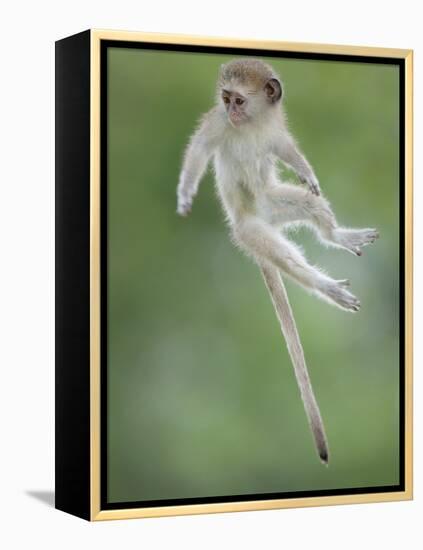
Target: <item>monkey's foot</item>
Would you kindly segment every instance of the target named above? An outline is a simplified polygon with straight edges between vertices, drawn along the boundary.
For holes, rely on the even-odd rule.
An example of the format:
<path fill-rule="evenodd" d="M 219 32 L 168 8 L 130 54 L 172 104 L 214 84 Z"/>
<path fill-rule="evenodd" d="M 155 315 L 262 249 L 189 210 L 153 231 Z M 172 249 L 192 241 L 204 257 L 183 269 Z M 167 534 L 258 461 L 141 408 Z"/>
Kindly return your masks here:
<path fill-rule="evenodd" d="M 322 193 L 320 193 L 320 188 L 319 183 L 316 177 L 313 175 L 304 176 L 300 175 L 299 178 L 301 182 L 302 183 L 307 185 L 312 193 L 317 196 L 318 196 Z"/>
<path fill-rule="evenodd" d="M 360 303 L 358 299 L 351 293 L 345 288 L 349 284 L 349 280 L 340 280 L 338 281 L 331 281 L 330 283 L 326 283 L 324 287 L 321 290 L 325 295 L 327 297 L 337 305 L 343 309 L 349 311 L 357 312 L 360 308 Z"/>
<path fill-rule="evenodd" d="M 337 240 L 340 245 L 352 253 L 358 256 L 362 255 L 361 247 L 366 246 L 373 243 L 379 236 L 379 232 L 375 229 L 371 229 L 367 228 L 365 229 L 339 229 L 338 231 Z"/>

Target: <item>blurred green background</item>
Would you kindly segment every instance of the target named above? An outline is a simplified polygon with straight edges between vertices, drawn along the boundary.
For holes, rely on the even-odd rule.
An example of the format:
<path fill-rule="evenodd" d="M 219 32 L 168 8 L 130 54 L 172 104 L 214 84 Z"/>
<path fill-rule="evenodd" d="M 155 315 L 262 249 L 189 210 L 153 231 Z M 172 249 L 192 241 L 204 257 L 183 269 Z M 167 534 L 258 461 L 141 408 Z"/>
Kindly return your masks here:
<path fill-rule="evenodd" d="M 334 278 L 351 278 L 353 291 L 363 302 L 360 314 L 348 314 L 312 297 L 288 281 L 287 286 L 330 444 L 330 465 L 326 469 L 317 457 L 279 324 L 257 267 L 231 244 L 214 188 L 211 169 L 204 179 L 189 219 L 176 216 L 176 188 L 184 147 L 200 115 L 214 104 L 216 72 L 227 56 L 110 48 L 108 61 L 109 173 L 109 224 L 108 481 L 109 501 L 115 502 L 391 485 L 399 483 L 399 280 L 399 74 L 397 66 L 284 59 L 269 60 L 283 78 L 289 126 L 318 175 L 322 188 L 342 225 L 379 228 L 382 237 L 359 258 L 342 251 L 325 249 L 304 229 L 292 236 L 303 245 L 309 260 L 325 268 Z"/>

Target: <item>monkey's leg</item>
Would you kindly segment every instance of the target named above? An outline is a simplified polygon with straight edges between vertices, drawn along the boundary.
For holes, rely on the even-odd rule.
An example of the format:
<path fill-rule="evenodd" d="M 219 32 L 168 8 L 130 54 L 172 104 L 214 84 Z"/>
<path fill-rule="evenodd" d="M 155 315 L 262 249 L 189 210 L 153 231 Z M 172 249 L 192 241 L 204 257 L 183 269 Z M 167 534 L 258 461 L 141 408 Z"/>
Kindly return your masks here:
<path fill-rule="evenodd" d="M 371 244 L 379 237 L 379 233 L 375 228 L 356 229 L 352 229 L 341 227 L 337 228 L 334 236 L 335 240 L 332 241 L 335 245 L 345 249 L 358 256 L 362 255 L 361 247 Z"/>
<path fill-rule="evenodd" d="M 308 263 L 295 245 L 268 223 L 254 216 L 246 216 L 233 227 L 234 239 L 245 252 L 253 257 L 259 264 L 263 261 L 271 263 L 295 281 L 316 294 L 346 310 L 353 311 L 359 311 L 360 304 L 356 297 L 345 288 L 349 282 L 345 280 L 338 281 L 329 277 Z"/>
<path fill-rule="evenodd" d="M 287 184 L 279 184 L 268 191 L 264 208 L 270 222 L 279 225 L 295 222 L 301 222 L 312 225 L 316 230 L 321 240 L 332 246 L 345 249 L 356 255 L 361 256 L 361 247 L 373 243 L 379 235 L 377 230 L 368 228 L 364 229 L 351 229 L 339 227 L 334 214 L 327 200 L 322 196 L 317 196 L 298 186 Z"/>
<path fill-rule="evenodd" d="M 317 451 L 323 463 L 328 464 L 329 454 L 327 440 L 323 423 L 317 402 L 315 398 L 305 360 L 303 350 L 297 329 L 284 284 L 277 269 L 270 264 L 263 263 L 260 267 L 267 287 L 271 296 L 274 307 L 277 314 L 293 365 L 295 374 L 310 427 L 314 438 Z"/>

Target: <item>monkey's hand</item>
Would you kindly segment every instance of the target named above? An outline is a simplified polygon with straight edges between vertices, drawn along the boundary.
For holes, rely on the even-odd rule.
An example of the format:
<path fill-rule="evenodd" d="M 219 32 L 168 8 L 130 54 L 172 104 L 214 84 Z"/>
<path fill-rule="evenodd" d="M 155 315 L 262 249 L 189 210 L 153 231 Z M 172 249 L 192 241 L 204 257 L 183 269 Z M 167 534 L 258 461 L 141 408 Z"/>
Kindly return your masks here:
<path fill-rule="evenodd" d="M 320 186 L 316 176 L 312 173 L 308 175 L 297 174 L 301 182 L 302 183 L 307 185 L 312 193 L 318 196 L 320 195 Z"/>
<path fill-rule="evenodd" d="M 177 214 L 184 217 L 188 216 L 188 215 L 191 211 L 193 199 L 192 197 L 187 195 L 184 193 L 178 193 L 177 204 Z"/>

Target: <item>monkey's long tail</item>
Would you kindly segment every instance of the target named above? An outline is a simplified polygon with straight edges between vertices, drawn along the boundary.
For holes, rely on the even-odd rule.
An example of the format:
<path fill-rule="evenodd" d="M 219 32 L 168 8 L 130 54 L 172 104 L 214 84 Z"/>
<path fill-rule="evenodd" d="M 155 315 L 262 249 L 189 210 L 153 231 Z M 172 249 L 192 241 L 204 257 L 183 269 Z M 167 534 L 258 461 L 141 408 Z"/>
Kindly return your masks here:
<path fill-rule="evenodd" d="M 310 427 L 314 438 L 317 451 L 322 462 L 327 465 L 329 458 L 328 444 L 323 423 L 320 412 L 312 387 L 305 360 L 303 351 L 295 321 L 286 291 L 285 286 L 278 269 L 268 264 L 260 266 L 267 287 L 271 296 L 282 330 L 294 368 L 296 378 L 304 405 Z"/>

